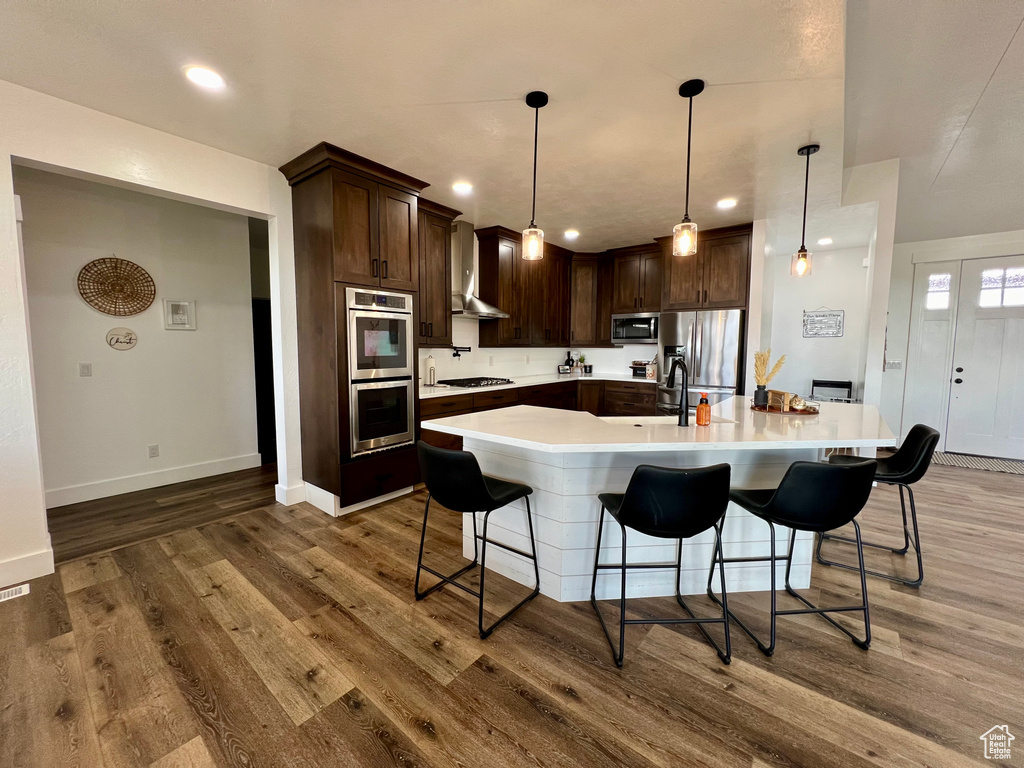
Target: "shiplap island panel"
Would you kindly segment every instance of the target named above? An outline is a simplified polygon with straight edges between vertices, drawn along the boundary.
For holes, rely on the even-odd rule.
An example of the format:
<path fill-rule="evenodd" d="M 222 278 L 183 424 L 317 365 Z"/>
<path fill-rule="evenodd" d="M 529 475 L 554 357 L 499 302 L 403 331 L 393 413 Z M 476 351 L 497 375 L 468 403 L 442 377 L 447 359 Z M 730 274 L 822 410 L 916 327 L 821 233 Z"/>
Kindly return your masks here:
<path fill-rule="evenodd" d="M 599 511 L 598 492 L 623 492 L 635 467 L 644 464 L 675 467 L 705 466 L 724 462 L 732 465 L 732 487 L 751 488 L 775 486 L 794 460 L 819 460 L 827 449 L 853 448 L 871 455 L 876 447 L 896 446 L 896 439 L 873 405 L 825 404 L 813 417 L 752 412 L 745 397 L 734 397 L 713 407 L 711 426 L 680 428 L 675 417 L 595 417 L 591 413 L 521 406 L 424 421 L 422 428 L 463 437 L 464 448 L 475 453 L 485 473 L 528 484 L 535 489 L 531 501 L 541 569 L 541 592 L 559 601 L 588 600 Z M 731 503 L 724 529 L 726 557 L 768 554 L 769 527 Z M 684 542 L 681 588 L 684 594 L 701 594 L 705 590 L 714 532 Z M 490 515 L 490 537 L 527 550 L 525 503 L 519 502 Z M 627 556 L 630 562 L 675 562 L 676 543 L 629 532 Z M 674 568 L 630 572 L 628 596 L 661 596 L 674 594 Z M 731 564 L 726 570 L 731 591 L 768 590 L 770 573 L 766 564 Z M 491 547 L 487 559 L 488 567 L 520 582 L 532 585 L 533 567 L 515 555 Z M 793 572 L 794 587 L 808 586 L 813 542 L 810 534 L 798 533 Z M 622 548 L 617 524 L 606 525 L 601 562 L 616 561 Z M 618 576 L 604 572 L 598 579 L 598 598 L 618 596 Z M 472 557 L 472 520 L 464 520 L 464 555 Z M 778 527 L 779 546 L 785 546 L 788 531 Z"/>

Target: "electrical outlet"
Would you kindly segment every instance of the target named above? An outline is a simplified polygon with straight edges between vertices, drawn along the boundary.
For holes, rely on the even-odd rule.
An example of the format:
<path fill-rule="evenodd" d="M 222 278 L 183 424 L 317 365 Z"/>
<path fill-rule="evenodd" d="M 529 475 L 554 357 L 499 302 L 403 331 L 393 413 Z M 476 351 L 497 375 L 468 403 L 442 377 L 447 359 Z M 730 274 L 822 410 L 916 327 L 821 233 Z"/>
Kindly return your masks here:
<path fill-rule="evenodd" d="M 494 364 L 494 358 L 493 356 L 489 356 L 488 359 L 488 364 L 489 366 L 493 366 Z"/>
<path fill-rule="evenodd" d="M 80 362 L 78 365 L 79 375 L 81 377 L 92 377 L 92 364 Z"/>
<path fill-rule="evenodd" d="M 155 458 L 159 457 L 159 448 L 158 444 L 148 445 L 148 458 Z"/>

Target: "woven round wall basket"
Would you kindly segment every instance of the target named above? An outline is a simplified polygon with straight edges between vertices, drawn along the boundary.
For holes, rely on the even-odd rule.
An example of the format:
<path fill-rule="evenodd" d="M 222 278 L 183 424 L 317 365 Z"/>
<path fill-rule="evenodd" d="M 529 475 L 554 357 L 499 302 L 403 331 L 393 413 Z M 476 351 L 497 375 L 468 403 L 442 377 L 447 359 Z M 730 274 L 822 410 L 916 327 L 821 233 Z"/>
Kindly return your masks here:
<path fill-rule="evenodd" d="M 132 316 L 142 312 L 151 306 L 155 298 L 156 290 L 154 281 L 146 270 L 133 262 L 115 257 L 96 259 L 85 265 L 79 273 L 77 281 L 79 293 L 88 304 L 103 313 L 115 316 Z"/>

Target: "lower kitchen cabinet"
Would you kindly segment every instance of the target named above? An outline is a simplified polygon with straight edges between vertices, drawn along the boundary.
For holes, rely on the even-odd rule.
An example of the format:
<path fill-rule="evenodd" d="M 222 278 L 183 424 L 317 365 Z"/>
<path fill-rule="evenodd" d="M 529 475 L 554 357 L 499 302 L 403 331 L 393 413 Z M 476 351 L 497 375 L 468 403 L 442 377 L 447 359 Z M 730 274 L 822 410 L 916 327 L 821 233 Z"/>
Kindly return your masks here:
<path fill-rule="evenodd" d="M 606 381 L 604 384 L 603 413 L 608 416 L 656 415 L 656 406 L 657 386 L 655 382 L 642 381 L 634 382 Z"/>

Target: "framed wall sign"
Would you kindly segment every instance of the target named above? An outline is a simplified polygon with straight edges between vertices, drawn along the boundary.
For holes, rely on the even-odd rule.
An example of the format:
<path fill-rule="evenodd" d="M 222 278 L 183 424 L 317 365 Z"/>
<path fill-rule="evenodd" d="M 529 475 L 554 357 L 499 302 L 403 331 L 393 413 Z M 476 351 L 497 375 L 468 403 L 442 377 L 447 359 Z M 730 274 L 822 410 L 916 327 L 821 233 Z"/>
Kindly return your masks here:
<path fill-rule="evenodd" d="M 115 350 L 122 351 L 132 349 L 137 343 L 138 338 L 134 331 L 125 327 L 116 327 L 107 332 L 106 339 L 107 343 L 110 348 Z"/>
<path fill-rule="evenodd" d="M 195 301 L 166 299 L 162 302 L 164 306 L 164 321 L 165 329 L 172 330 L 196 330 L 196 314 Z"/>
<path fill-rule="evenodd" d="M 803 338 L 830 338 L 843 337 L 845 310 L 833 310 L 825 308 L 820 308 L 816 310 L 803 312 Z"/>

